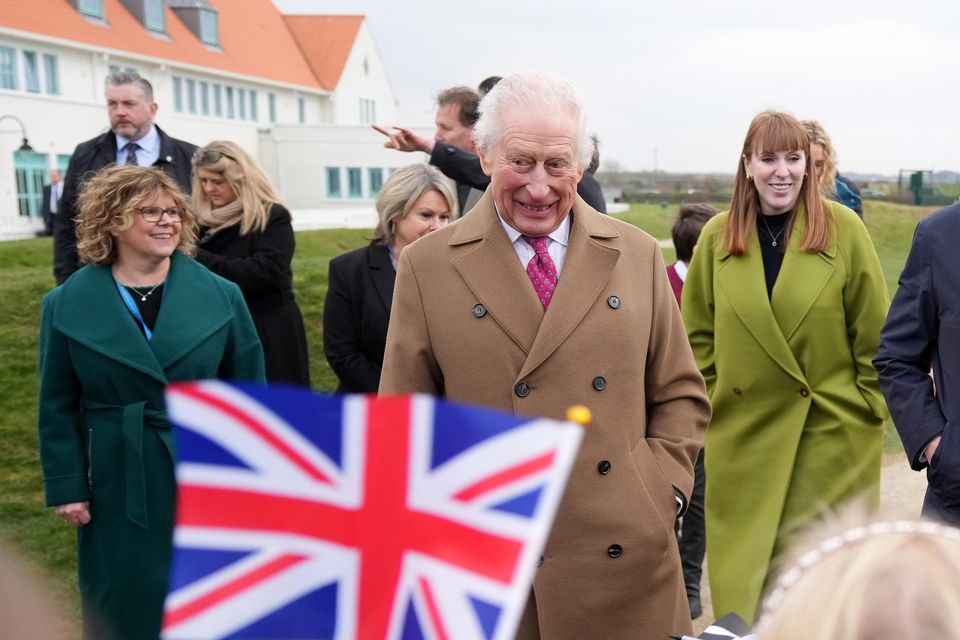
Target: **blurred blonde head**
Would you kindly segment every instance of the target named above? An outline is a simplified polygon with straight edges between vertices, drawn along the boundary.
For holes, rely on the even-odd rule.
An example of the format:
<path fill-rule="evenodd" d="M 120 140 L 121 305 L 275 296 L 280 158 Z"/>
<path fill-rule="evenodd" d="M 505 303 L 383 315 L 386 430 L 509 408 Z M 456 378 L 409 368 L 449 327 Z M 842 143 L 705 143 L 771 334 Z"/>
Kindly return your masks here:
<path fill-rule="evenodd" d="M 960 530 L 930 522 L 907 520 L 869 523 L 842 529 L 835 524 L 829 528 L 835 532 L 822 538 L 818 545 L 805 545 L 793 564 L 784 572 L 764 602 L 762 614 L 757 628 L 763 640 L 960 640 Z"/>
<path fill-rule="evenodd" d="M 213 141 L 195 152 L 192 163 L 192 198 L 198 215 L 202 218 L 214 207 L 201 186 L 197 170 L 203 169 L 223 176 L 242 205 L 242 215 L 240 221 L 240 235 L 246 235 L 255 229 L 259 231 L 265 230 L 269 219 L 270 209 L 273 204 L 283 204 L 282 199 L 261 167 L 236 143 L 228 141 Z"/>
<path fill-rule="evenodd" d="M 828 199 L 832 199 L 836 192 L 835 184 L 837 173 L 836 153 L 831 139 L 821 124 L 814 120 L 803 120 L 801 122 L 807 132 L 811 145 L 817 145 L 821 147 L 823 154 L 823 165 L 816 168 L 821 196 Z"/>
<path fill-rule="evenodd" d="M 79 214 L 76 221 L 77 248 L 80 261 L 96 265 L 112 265 L 117 259 L 117 234 L 130 228 L 134 223 L 135 209 L 152 199 L 159 190 L 169 195 L 181 212 L 180 242 L 176 250 L 186 255 L 193 255 L 196 242 L 195 221 L 187 199 L 174 180 L 161 170 L 153 167 L 141 167 L 134 165 L 111 165 L 102 170 L 85 184 L 78 200 Z"/>

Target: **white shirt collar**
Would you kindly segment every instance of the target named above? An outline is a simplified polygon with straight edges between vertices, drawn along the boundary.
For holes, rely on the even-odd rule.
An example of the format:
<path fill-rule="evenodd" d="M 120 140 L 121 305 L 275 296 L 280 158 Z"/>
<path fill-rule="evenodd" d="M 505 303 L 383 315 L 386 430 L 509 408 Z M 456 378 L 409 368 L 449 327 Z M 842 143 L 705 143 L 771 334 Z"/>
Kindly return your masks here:
<path fill-rule="evenodd" d="M 571 214 L 568 214 L 560 225 L 553 231 L 546 236 L 554 242 L 558 242 L 565 247 L 568 246 L 571 224 L 570 225 Z M 507 234 L 512 244 L 517 242 L 523 234 L 508 224 L 499 213 L 495 202 L 495 210 L 499 220 Z"/>
<path fill-rule="evenodd" d="M 685 279 L 688 272 L 688 265 L 684 262 L 679 260 L 674 263 L 675 272 L 682 282 L 685 282 Z"/>

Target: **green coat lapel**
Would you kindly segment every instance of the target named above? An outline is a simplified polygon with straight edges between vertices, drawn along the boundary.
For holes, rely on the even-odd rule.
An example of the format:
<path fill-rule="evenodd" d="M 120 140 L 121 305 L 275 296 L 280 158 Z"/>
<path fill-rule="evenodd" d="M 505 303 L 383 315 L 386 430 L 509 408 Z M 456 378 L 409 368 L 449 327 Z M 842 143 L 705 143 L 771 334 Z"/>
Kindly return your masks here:
<path fill-rule="evenodd" d="M 806 252 L 801 249 L 802 239 L 806 224 L 806 214 L 801 202 L 798 208 L 786 255 L 773 291 L 771 302 L 772 312 L 787 342 L 793 337 L 835 271 L 836 240 L 824 251 L 816 254 Z"/>
<path fill-rule="evenodd" d="M 619 234 L 597 213 L 589 208 L 578 195 L 574 205 L 573 219 L 566 255 L 554 296 L 543 318 L 534 342 L 518 378 L 523 378 L 541 364 L 562 344 L 593 306 L 596 299 L 601 293 L 620 257 L 620 250 L 612 246 L 608 246 L 596 240 L 618 238 Z M 533 295 L 537 305 L 541 306 L 525 273 L 526 287 Z"/>
<path fill-rule="evenodd" d="M 64 288 L 61 293 L 61 302 L 57 307 L 53 323 L 54 328 L 86 347 L 154 378 L 163 384 L 167 382 L 163 369 L 130 313 L 124 305 L 116 288 L 109 266 L 90 266 L 80 270 L 73 278 L 71 286 Z"/>
<path fill-rule="evenodd" d="M 747 240 L 747 251 L 742 255 L 734 256 L 727 252 L 725 244 L 719 239 L 717 282 L 738 317 L 772 360 L 798 381 L 805 382 L 805 378 L 799 365 L 775 316 L 771 311 L 771 304 L 768 300 L 762 256 L 756 232 Z M 774 298 L 782 285 L 782 270 L 774 289 Z M 793 256 L 789 249 L 784 261 L 785 268 Z M 790 242 L 790 249 L 797 240 L 797 234 L 793 233 Z"/>
<path fill-rule="evenodd" d="M 452 259 L 452 264 L 480 303 L 525 354 L 529 353 L 539 330 L 544 311 L 526 273 L 521 265 L 516 253 L 496 214 L 489 190 L 470 214 L 461 219 L 449 242 L 449 246 L 461 246 L 465 249 Z"/>
<path fill-rule="evenodd" d="M 209 296 L 223 296 L 220 289 L 210 285 L 211 274 L 202 266 L 178 252 L 172 256 L 172 262 L 165 287 L 163 301 L 158 315 L 150 345 L 161 367 L 165 370 L 230 321 L 232 308 L 227 300 L 212 303 Z"/>

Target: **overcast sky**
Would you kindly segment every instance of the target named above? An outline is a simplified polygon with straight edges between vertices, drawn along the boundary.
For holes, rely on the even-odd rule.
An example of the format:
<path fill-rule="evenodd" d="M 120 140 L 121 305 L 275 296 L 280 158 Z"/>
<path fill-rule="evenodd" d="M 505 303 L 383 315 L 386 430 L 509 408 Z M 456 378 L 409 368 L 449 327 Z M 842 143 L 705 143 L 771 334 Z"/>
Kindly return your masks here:
<path fill-rule="evenodd" d="M 820 120 L 836 144 L 841 170 L 895 174 L 899 168 L 960 171 L 960 3 L 956 0 L 905 0 L 773 2 L 754 0 L 715 1 L 513 0 L 273 0 L 283 13 L 365 14 L 399 103 L 399 124 L 433 126 L 433 99 L 439 90 L 457 84 L 475 85 L 483 78 L 529 67 L 553 70 L 568 79 L 583 97 L 590 123 L 601 139 L 601 158 L 633 170 L 658 169 L 733 173 L 748 124 L 756 113 L 769 107 Z"/>

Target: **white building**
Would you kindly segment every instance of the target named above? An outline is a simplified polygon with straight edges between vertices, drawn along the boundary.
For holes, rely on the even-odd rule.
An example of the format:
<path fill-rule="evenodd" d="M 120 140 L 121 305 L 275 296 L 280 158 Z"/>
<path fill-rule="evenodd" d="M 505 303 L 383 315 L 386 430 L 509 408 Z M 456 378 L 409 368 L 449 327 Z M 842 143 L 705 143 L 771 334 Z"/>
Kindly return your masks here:
<path fill-rule="evenodd" d="M 65 169 L 75 145 L 107 130 L 103 80 L 112 70 L 133 69 L 152 83 L 159 108 L 156 123 L 170 135 L 201 145 L 218 138 L 237 141 L 263 163 L 303 226 L 314 212 L 347 216 L 357 211 L 370 216 L 374 196 L 390 170 L 416 159 L 382 147 L 383 138 L 368 127 L 371 122 L 393 123 L 397 103 L 363 16 L 284 16 L 267 0 L 0 0 L 0 238 L 27 237 L 43 227 L 39 217 L 43 187 L 51 168 Z M 21 150 L 24 136 L 33 150 Z"/>

